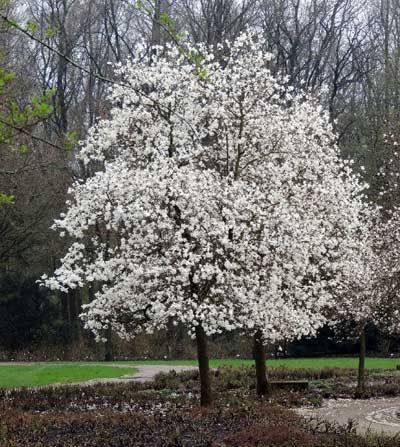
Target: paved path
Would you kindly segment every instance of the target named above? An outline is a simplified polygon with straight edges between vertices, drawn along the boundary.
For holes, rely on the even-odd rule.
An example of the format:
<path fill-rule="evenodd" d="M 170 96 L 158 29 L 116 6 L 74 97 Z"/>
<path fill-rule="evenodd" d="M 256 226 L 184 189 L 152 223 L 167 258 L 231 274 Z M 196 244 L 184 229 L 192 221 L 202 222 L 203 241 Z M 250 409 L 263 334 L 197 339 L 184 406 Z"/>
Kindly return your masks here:
<path fill-rule="evenodd" d="M 336 422 L 341 425 L 347 424 L 350 419 L 357 423 L 357 432 L 364 433 L 369 430 L 377 432 L 383 432 L 391 435 L 400 433 L 400 396 L 393 398 L 383 398 L 362 400 L 352 399 L 333 399 L 325 400 L 323 406 L 319 408 L 302 408 L 297 410 L 298 413 L 306 417 L 315 417 L 321 420 L 326 420 L 332 422 Z"/>
<path fill-rule="evenodd" d="M 79 383 L 82 384 L 86 384 L 90 385 L 100 383 L 108 383 L 135 382 L 144 382 L 152 380 L 158 373 L 168 373 L 172 371 L 176 371 L 177 373 L 185 371 L 195 370 L 199 369 L 197 367 L 172 365 L 131 365 L 127 364 L 111 365 L 110 366 L 126 367 L 130 367 L 135 368 L 136 372 L 132 375 L 126 375 L 118 378 L 114 378 L 94 379 Z"/>

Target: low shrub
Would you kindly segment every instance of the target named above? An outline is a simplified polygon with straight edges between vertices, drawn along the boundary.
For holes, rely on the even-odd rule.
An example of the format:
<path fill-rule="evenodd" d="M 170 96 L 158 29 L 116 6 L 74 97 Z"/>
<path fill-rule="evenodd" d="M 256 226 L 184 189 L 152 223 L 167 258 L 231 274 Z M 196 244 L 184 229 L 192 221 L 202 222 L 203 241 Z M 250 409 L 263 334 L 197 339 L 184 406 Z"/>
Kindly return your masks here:
<path fill-rule="evenodd" d="M 130 446 L 163 447 L 168 446 L 203 447 L 215 445 L 237 430 L 244 430 L 253 424 L 259 426 L 272 426 L 278 422 L 285 420 L 289 423 L 295 423 L 301 419 L 290 411 L 274 407 L 254 403 L 250 405 L 228 406 L 204 410 L 186 405 L 180 408 L 170 407 L 164 411 L 160 411 L 160 406 L 155 405 L 152 414 L 141 411 L 117 411 L 113 409 L 98 411 L 63 412 L 46 412 L 42 413 L 6 411 L 0 413 L 3 428 L 1 445 L 18 447 L 23 446 L 29 447 L 45 445 L 49 447 L 62 446 L 68 447 L 77 446 L 106 446 L 115 447 Z"/>
<path fill-rule="evenodd" d="M 299 447 L 313 447 L 319 445 L 321 445 L 316 437 L 296 427 L 288 427 L 285 423 L 285 426 L 279 425 L 261 425 L 251 426 L 234 434 L 227 437 L 224 441 L 224 445 L 228 447 Z"/>
<path fill-rule="evenodd" d="M 356 370 L 341 368 L 305 369 L 292 369 L 281 367 L 283 368 L 270 368 L 268 371 L 269 378 L 274 381 L 278 380 L 304 380 L 317 381 L 331 379 L 337 379 L 356 380 L 357 374 Z M 255 388 L 255 372 L 254 367 L 239 367 L 223 366 L 212 371 L 213 388 L 218 392 L 240 389 L 245 389 L 249 390 Z M 197 370 L 192 370 L 178 374 L 174 371 L 167 373 L 161 373 L 156 376 L 154 380 L 154 387 L 157 389 L 183 389 L 198 390 L 199 374 Z"/>
<path fill-rule="evenodd" d="M 378 435 L 356 436 L 354 426 L 339 427 L 334 424 L 321 422 L 317 424 L 307 421 L 288 408 L 303 404 L 320 405 L 322 396 L 313 390 L 306 392 L 276 392 L 270 399 L 257 399 L 251 387 L 254 371 L 250 368 L 235 369 L 222 368 L 213 372 L 214 387 L 217 391 L 215 406 L 207 409 L 198 407 L 198 372 L 159 374 L 154 382 L 144 383 L 100 384 L 93 386 L 76 386 L 14 390 L 0 390 L 0 446 L 15 447 L 73 447 L 77 446 L 92 447 L 98 446 L 123 447 L 263 447 L 400 447 L 400 439 Z M 387 393 L 396 391 L 397 383 L 394 378 L 383 386 Z M 279 379 L 294 379 L 290 370 L 279 370 Z M 320 379 L 319 384 L 335 380 L 333 372 L 329 372 L 331 379 Z"/>

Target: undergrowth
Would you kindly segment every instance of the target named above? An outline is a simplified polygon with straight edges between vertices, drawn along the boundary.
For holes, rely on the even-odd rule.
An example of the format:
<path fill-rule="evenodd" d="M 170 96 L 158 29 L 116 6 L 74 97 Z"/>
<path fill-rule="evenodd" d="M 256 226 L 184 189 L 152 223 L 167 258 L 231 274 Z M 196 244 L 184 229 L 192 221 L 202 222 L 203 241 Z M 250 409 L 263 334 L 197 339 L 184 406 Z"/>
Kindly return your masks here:
<path fill-rule="evenodd" d="M 312 377 L 310 390 L 303 392 L 277 391 L 269 399 L 258 399 L 254 392 L 254 371 L 250 368 L 221 368 L 213 373 L 213 387 L 215 391 L 215 405 L 207 409 L 198 407 L 198 371 L 180 373 L 159 374 L 152 383 L 101 384 L 89 387 L 77 386 L 38 389 L 0 390 L 0 446 L 15 447 L 57 447 L 94 446 L 128 447 L 292 447 L 400 447 L 400 439 L 381 435 L 358 436 L 354 424 L 341 427 L 325 421 L 307 421 L 289 408 L 300 404 L 315 405 L 321 404 L 321 396 L 329 387 L 321 391 L 323 384 L 351 381 L 355 379 L 355 371 L 330 369 L 311 372 L 307 371 L 280 369 L 271 372 L 271 380 L 304 380 Z M 385 383 L 380 383 L 387 392 L 396 392 L 397 379 L 394 375 Z M 376 382 L 376 389 L 382 377 L 372 372 L 367 378 Z"/>

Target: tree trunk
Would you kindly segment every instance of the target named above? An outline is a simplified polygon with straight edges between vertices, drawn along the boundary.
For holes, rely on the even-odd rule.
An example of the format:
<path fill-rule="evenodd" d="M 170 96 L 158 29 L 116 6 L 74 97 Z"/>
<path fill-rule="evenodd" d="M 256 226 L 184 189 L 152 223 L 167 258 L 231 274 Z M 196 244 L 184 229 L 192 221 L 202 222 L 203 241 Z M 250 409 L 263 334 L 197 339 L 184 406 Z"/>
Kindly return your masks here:
<path fill-rule="evenodd" d="M 67 132 L 69 127 L 68 118 L 68 108 L 66 95 L 67 85 L 67 78 L 68 64 L 66 60 L 63 56 L 59 56 L 57 64 L 57 76 L 56 87 L 57 85 L 55 100 L 56 100 L 57 124 L 59 135 L 63 135 Z M 58 46 L 57 50 L 63 55 L 69 56 L 69 46 L 67 28 L 66 30 L 67 14 L 68 14 L 66 1 L 63 1 L 61 11 L 61 4 L 57 5 L 58 10 L 56 13 L 58 17 L 58 21 L 57 25 L 58 29 Z"/>
<path fill-rule="evenodd" d="M 365 326 L 362 326 L 360 334 L 360 346 L 359 357 L 358 378 L 358 382 L 356 394 L 356 397 L 363 397 L 365 393 L 365 369 L 366 347 L 366 341 Z"/>
<path fill-rule="evenodd" d="M 112 332 L 111 325 L 109 325 L 107 329 L 106 339 L 105 350 L 105 361 L 113 361 L 114 359 L 113 347 L 112 340 Z"/>
<path fill-rule="evenodd" d="M 151 46 L 152 44 L 151 57 L 151 64 L 157 55 L 158 50 L 153 47 L 161 45 L 161 25 L 160 21 L 161 17 L 161 0 L 155 0 L 154 7 L 154 11 L 152 27 Z"/>
<path fill-rule="evenodd" d="M 77 289 L 72 289 L 68 292 L 68 296 L 67 298 L 69 302 L 70 321 L 71 337 L 72 341 L 75 341 L 79 339 L 81 335 L 81 327 L 79 317 L 82 307 L 82 294 L 81 290 Z"/>
<path fill-rule="evenodd" d="M 209 363 L 207 341 L 206 335 L 202 326 L 198 325 L 195 332 L 196 338 L 197 349 L 199 369 L 200 377 L 201 399 L 201 406 L 209 406 L 212 402 L 211 388 L 211 384 L 209 368 Z"/>
<path fill-rule="evenodd" d="M 258 396 L 263 396 L 268 395 L 269 389 L 266 371 L 266 357 L 265 350 L 262 338 L 262 334 L 259 329 L 254 336 L 254 354 L 256 373 L 256 390 Z"/>

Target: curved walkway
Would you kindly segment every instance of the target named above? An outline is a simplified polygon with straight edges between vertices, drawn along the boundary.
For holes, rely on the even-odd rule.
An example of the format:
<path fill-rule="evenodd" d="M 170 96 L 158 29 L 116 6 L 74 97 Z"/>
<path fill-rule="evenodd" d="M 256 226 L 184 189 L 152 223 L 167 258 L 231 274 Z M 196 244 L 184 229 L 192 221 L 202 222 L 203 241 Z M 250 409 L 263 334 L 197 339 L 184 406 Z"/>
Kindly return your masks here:
<path fill-rule="evenodd" d="M 92 379 L 84 382 L 80 382 L 81 385 L 86 384 L 90 385 L 94 384 L 103 383 L 119 383 L 131 381 L 132 382 L 143 382 L 150 381 L 159 373 L 168 373 L 174 371 L 178 373 L 186 371 L 196 370 L 199 368 L 189 366 L 167 365 L 139 365 L 120 364 L 116 365 L 111 365 L 109 366 L 126 367 L 132 367 L 137 371 L 132 375 L 127 375 L 117 378 Z"/>
<path fill-rule="evenodd" d="M 342 425 L 348 424 L 349 420 L 356 422 L 357 432 L 364 433 L 368 431 L 381 432 L 392 435 L 396 434 L 400 432 L 400 397 L 382 398 L 361 400 L 355 399 L 333 399 L 325 400 L 323 405 L 318 408 L 303 408 L 296 410 L 301 415 L 306 417 L 316 418 L 321 421 L 324 420 Z"/>

